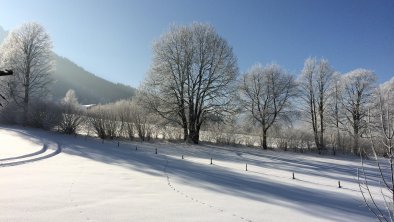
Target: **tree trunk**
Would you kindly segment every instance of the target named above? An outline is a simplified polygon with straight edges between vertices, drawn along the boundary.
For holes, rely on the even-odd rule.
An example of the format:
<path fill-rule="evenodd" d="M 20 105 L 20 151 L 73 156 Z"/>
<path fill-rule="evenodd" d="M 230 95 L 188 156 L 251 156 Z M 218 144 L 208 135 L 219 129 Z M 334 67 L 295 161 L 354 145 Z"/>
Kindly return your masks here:
<path fill-rule="evenodd" d="M 193 137 L 195 133 L 194 126 L 193 128 L 191 124 L 189 124 L 189 129 L 187 141 L 188 143 L 192 143 L 193 141 Z"/>
<path fill-rule="evenodd" d="M 320 150 L 321 150 L 325 149 L 324 136 L 324 129 L 323 114 L 321 114 L 320 117 L 320 129 L 319 136 Z"/>
<path fill-rule="evenodd" d="M 187 124 L 185 121 L 183 124 L 183 134 L 184 132 L 183 137 L 184 141 L 187 141 L 188 137 L 188 131 Z"/>
<path fill-rule="evenodd" d="M 198 124 L 197 125 L 193 125 L 197 123 L 194 123 L 194 124 L 189 124 L 189 132 L 187 142 L 190 143 L 198 144 L 199 143 L 199 139 L 200 127 Z"/>
<path fill-rule="evenodd" d="M 183 130 L 184 132 L 183 137 L 184 141 L 187 141 L 188 135 L 188 124 L 185 112 L 184 104 L 182 103 L 181 107 L 181 111 L 180 115 L 181 117 Z"/>
<path fill-rule="evenodd" d="M 320 88 L 319 90 L 320 98 L 318 106 L 319 110 L 319 114 L 320 126 L 319 135 L 320 151 L 324 149 L 325 149 L 324 136 L 324 82 L 321 78 L 320 81 Z"/>
<path fill-rule="evenodd" d="M 335 146 L 336 149 L 335 150 L 334 155 L 336 155 L 336 150 L 340 149 L 342 145 L 341 144 L 341 139 L 339 130 L 337 128 L 337 131 Z"/>
<path fill-rule="evenodd" d="M 192 141 L 194 144 L 198 144 L 199 142 L 199 130 L 195 130 L 195 132 L 193 136 Z"/>
<path fill-rule="evenodd" d="M 262 145 L 264 150 L 267 150 L 268 149 L 267 142 L 267 130 L 265 129 L 263 129 L 263 133 L 262 137 L 263 137 Z"/>
<path fill-rule="evenodd" d="M 316 146 L 317 150 L 318 148 L 318 153 L 321 154 L 321 146 L 319 140 L 319 138 L 317 132 L 314 132 L 314 138 Z"/>
<path fill-rule="evenodd" d="M 320 155 L 322 151 L 325 147 L 323 133 L 322 131 L 320 132 L 319 133 L 319 147 L 320 145 L 319 149 L 319 153 Z"/>
<path fill-rule="evenodd" d="M 358 121 L 357 123 L 355 119 L 354 123 L 355 122 L 353 126 L 354 138 L 353 136 L 352 153 L 355 154 L 361 154 L 361 150 L 359 150 L 359 134 Z"/>
<path fill-rule="evenodd" d="M 186 140 L 190 143 L 198 144 L 199 140 L 199 132 L 197 132 L 197 130 L 193 127 L 188 129 L 190 130 L 189 131 L 188 140 Z"/>
<path fill-rule="evenodd" d="M 30 86 L 29 82 L 30 78 L 30 74 L 29 69 L 25 75 L 24 96 L 23 104 L 24 118 L 24 125 L 28 124 L 28 120 L 29 106 L 29 90 Z"/>
<path fill-rule="evenodd" d="M 195 134 L 194 141 L 192 141 L 196 144 L 200 143 L 199 142 L 199 140 L 200 132 L 201 124 L 197 124 Z"/>
<path fill-rule="evenodd" d="M 359 148 L 359 138 L 358 133 L 354 135 L 353 142 L 353 148 L 352 153 L 355 154 L 361 154 L 361 150 Z"/>

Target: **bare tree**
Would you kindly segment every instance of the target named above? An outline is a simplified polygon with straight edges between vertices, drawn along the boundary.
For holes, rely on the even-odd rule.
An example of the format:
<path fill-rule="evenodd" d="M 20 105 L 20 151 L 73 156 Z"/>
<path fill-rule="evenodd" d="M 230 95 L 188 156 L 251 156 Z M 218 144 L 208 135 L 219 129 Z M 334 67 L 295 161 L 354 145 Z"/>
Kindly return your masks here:
<path fill-rule="evenodd" d="M 108 104 L 104 105 L 98 105 L 90 109 L 87 113 L 88 118 L 88 122 L 90 126 L 99 138 L 104 139 L 113 139 L 117 137 L 118 135 L 120 125 L 119 124 L 118 120 L 118 116 L 115 109 L 112 104 Z"/>
<path fill-rule="evenodd" d="M 131 100 L 120 100 L 111 105 L 115 111 L 118 118 L 117 117 L 119 124 L 117 135 L 118 133 L 118 137 L 123 137 L 127 136 L 131 141 L 134 137 L 134 134 L 133 125 L 131 121 L 132 111 L 131 104 L 132 104 Z"/>
<path fill-rule="evenodd" d="M 94 107 L 87 112 L 89 127 L 91 127 L 98 137 L 102 139 L 106 139 L 107 138 L 107 134 L 105 121 L 107 121 L 107 114 L 103 108 L 99 105 Z"/>
<path fill-rule="evenodd" d="M 84 121 L 83 112 L 78 102 L 75 91 L 70 89 L 71 90 L 68 90 L 65 96 L 62 101 L 62 120 L 59 125 L 61 131 L 67 134 L 75 134 L 80 126 L 83 122 Z"/>
<path fill-rule="evenodd" d="M 345 114 L 347 130 L 353 138 L 352 148 L 352 152 L 356 154 L 361 154 L 359 143 L 360 138 L 367 128 L 367 124 L 368 106 L 372 103 L 373 95 L 375 88 L 376 76 L 372 71 L 363 69 L 356 69 L 346 74 L 343 81 L 344 83 L 342 105 L 344 109 L 344 114 Z"/>
<path fill-rule="evenodd" d="M 328 119 L 329 124 L 333 129 L 333 133 L 331 136 L 331 140 L 333 152 L 333 155 L 336 155 L 336 152 L 338 148 L 342 146 L 341 141 L 341 128 L 344 122 L 343 119 L 344 118 L 342 113 L 343 111 L 341 104 L 343 90 L 343 86 L 342 81 L 343 78 L 340 73 L 334 73 L 332 77 L 332 83 L 331 87 L 329 100 Z"/>
<path fill-rule="evenodd" d="M 296 95 L 296 85 L 292 76 L 286 73 L 277 65 L 270 65 L 263 67 L 259 65 L 254 66 L 243 76 L 240 88 L 242 104 L 244 108 L 248 111 L 255 121 L 256 121 L 262 126 L 262 144 L 264 149 L 267 149 L 267 132 L 274 123 L 279 120 L 288 118 L 291 111 L 290 107 L 291 103 L 291 98 Z"/>
<path fill-rule="evenodd" d="M 327 102 L 329 95 L 329 90 L 331 86 L 332 82 L 332 77 L 333 71 L 329 64 L 327 60 L 323 59 L 318 61 L 314 58 L 309 58 L 304 62 L 304 67 L 299 80 L 302 98 L 304 105 L 304 111 L 308 116 L 308 121 L 311 125 L 313 130 L 315 143 L 320 153 L 325 147 L 324 134 L 326 127 L 326 122 L 325 115 L 327 111 Z"/>
<path fill-rule="evenodd" d="M 379 182 L 383 189 L 380 191 L 381 197 L 384 201 L 384 206 L 379 205 L 378 196 L 377 194 L 371 191 L 368 175 L 365 173 L 365 169 L 362 158 L 362 171 L 358 175 L 360 191 L 370 211 L 376 216 L 379 221 L 394 221 L 394 77 L 391 80 L 381 85 L 376 91 L 374 105 L 368 112 L 368 128 L 367 133 L 370 140 L 373 154 L 373 158 L 379 171 L 380 178 Z M 383 144 L 383 157 L 379 157 L 378 148 L 378 144 Z"/>
<path fill-rule="evenodd" d="M 134 118 L 134 109 L 135 105 L 134 102 L 128 101 L 124 101 L 122 105 L 119 110 L 119 118 L 122 123 L 123 128 L 126 133 L 127 137 L 131 140 L 133 140 L 135 136 L 136 130 Z"/>
<path fill-rule="evenodd" d="M 198 143 L 201 125 L 211 116 L 222 116 L 229 108 L 236 88 L 235 83 L 238 72 L 236 61 L 232 49 L 224 39 L 218 35 L 213 27 L 206 24 L 194 23 L 189 26 L 174 26 L 155 43 L 153 51 L 154 55 L 153 63 L 147 78 L 141 89 L 147 107 L 167 119 L 180 125 L 184 130 L 184 138 L 191 142 Z"/>
<path fill-rule="evenodd" d="M 133 124 L 139 137 L 142 141 L 148 141 L 151 139 L 152 135 L 152 130 L 153 126 L 151 122 L 149 120 L 149 116 L 148 116 L 143 108 L 138 106 L 134 104 L 132 104 L 131 121 Z"/>
<path fill-rule="evenodd" d="M 2 60 L 1 62 L 3 67 L 8 67 L 14 71 L 14 74 L 7 84 L 9 94 L 14 100 L 18 104 L 23 108 L 25 124 L 28 117 L 28 113 L 31 97 L 37 96 L 47 92 L 47 87 L 50 82 L 49 73 L 52 69 L 52 43 L 48 34 L 42 26 L 33 22 L 24 24 L 10 33 L 1 46 Z"/>

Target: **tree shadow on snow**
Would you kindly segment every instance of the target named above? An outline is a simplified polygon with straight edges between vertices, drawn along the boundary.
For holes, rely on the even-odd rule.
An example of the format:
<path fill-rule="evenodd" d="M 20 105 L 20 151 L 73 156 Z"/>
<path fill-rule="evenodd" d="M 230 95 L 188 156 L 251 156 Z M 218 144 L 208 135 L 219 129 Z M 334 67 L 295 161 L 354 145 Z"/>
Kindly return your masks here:
<path fill-rule="evenodd" d="M 161 155 L 165 150 L 159 149 L 159 154 L 155 154 L 158 144 L 138 143 L 122 143 L 117 148 L 117 141 L 102 141 L 97 139 L 69 136 L 56 133 L 37 130 L 26 130 L 23 134 L 27 137 L 33 137 L 40 140 L 55 141 L 62 145 L 64 154 L 77 156 L 106 164 L 114 165 L 156 176 L 164 177 L 165 169 L 169 174 L 171 179 L 202 189 L 210 190 L 217 193 L 240 197 L 260 202 L 283 206 L 308 214 L 337 221 L 353 221 L 361 217 L 370 222 L 373 218 L 361 201 L 361 197 L 358 201 L 353 197 L 338 190 L 337 192 L 304 187 L 296 184 L 291 184 L 291 179 L 286 183 L 282 183 L 240 171 L 238 172 L 218 166 L 187 161 L 172 155 Z M 195 151 L 196 156 L 203 157 L 206 151 L 206 157 L 214 155 L 219 156 L 218 152 L 213 153 L 203 149 L 201 152 Z M 297 163 L 279 156 L 283 161 L 282 165 L 289 164 L 286 169 Z M 318 163 L 311 163 L 309 167 L 315 168 L 317 172 L 324 169 L 324 165 L 320 168 Z M 338 174 L 349 172 L 345 169 L 338 169 L 326 168 Z M 280 164 L 263 165 L 265 167 L 279 168 Z M 262 161 L 255 160 L 255 165 L 261 165 Z M 264 209 L 262 208 L 260 217 L 264 218 Z M 190 149 L 188 155 L 192 156 L 194 152 Z M 235 160 L 242 162 L 243 158 Z M 134 150 L 137 145 L 138 150 Z"/>

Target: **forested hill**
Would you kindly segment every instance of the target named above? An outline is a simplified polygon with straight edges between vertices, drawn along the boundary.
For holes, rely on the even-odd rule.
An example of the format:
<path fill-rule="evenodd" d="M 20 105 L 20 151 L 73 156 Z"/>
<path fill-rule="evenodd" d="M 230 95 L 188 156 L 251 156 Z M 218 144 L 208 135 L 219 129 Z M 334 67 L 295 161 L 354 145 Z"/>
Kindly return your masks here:
<path fill-rule="evenodd" d="M 127 99 L 133 96 L 136 92 L 135 88 L 122 84 L 110 82 L 87 71 L 73 62 L 66 58 L 59 56 L 54 53 L 55 66 L 55 70 L 52 75 L 54 81 L 50 88 L 50 93 L 54 99 L 59 99 L 63 98 L 68 90 L 72 88 L 76 92 L 79 102 L 83 104 L 92 104 L 112 102 L 121 99 Z M 0 26 L 0 45 L 8 33 Z"/>
<path fill-rule="evenodd" d="M 54 82 L 51 88 L 51 93 L 55 99 L 64 97 L 66 92 L 70 89 L 75 90 L 80 103 L 84 104 L 99 103 L 105 103 L 115 101 L 121 99 L 126 99 L 134 96 L 136 89 L 132 87 L 118 83 L 114 83 L 99 77 L 85 70 L 66 58 L 54 55 L 56 69 L 53 75 Z"/>

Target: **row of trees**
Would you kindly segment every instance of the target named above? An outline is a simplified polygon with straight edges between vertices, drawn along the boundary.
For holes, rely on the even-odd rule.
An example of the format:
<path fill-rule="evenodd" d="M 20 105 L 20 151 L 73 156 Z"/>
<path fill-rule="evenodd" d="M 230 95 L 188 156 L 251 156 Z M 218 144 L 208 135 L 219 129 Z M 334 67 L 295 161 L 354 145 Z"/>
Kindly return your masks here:
<path fill-rule="evenodd" d="M 274 64 L 265 66 L 256 65 L 239 78 L 238 70 L 235 56 L 227 41 L 218 35 L 213 27 L 206 24 L 195 23 L 188 26 L 174 26 L 154 44 L 153 62 L 147 77 L 145 81 L 140 88 L 140 105 L 170 122 L 182 127 L 184 134 L 184 140 L 191 142 L 198 143 L 201 128 L 204 124 L 223 121 L 238 113 L 248 116 L 250 121 L 261 129 L 263 149 L 268 149 L 267 138 L 272 126 L 276 125 L 289 126 L 297 117 L 302 117 L 311 129 L 315 145 L 319 152 L 326 149 L 328 140 L 335 153 L 335 147 L 341 146 L 341 137 L 345 133 L 352 138 L 352 153 L 360 153 L 360 138 L 365 136 L 367 128 L 367 114 L 373 107 L 373 101 L 377 96 L 376 76 L 372 71 L 364 69 L 357 69 L 345 74 L 341 74 L 335 71 L 326 59 L 307 58 L 303 69 L 298 78 L 288 73 L 278 65 Z M 335 140 L 328 139 L 327 132 L 331 135 L 335 130 Z"/>
<path fill-rule="evenodd" d="M 337 73 L 325 59 L 308 58 L 299 76 L 291 75 L 278 65 L 274 64 L 264 66 L 257 64 L 240 77 L 236 58 L 230 45 L 209 24 L 193 23 L 192 25 L 172 26 L 169 31 L 156 41 L 153 47 L 153 62 L 148 74 L 132 104 L 123 104 L 121 110 L 118 104 L 112 104 L 115 114 L 111 111 L 111 105 L 97 106 L 91 114 L 91 122 L 100 137 L 113 137 L 113 133 L 100 130 L 104 125 L 109 128 L 104 119 L 114 119 L 121 122 L 120 129 L 136 129 L 125 124 L 135 119 L 140 122 L 149 121 L 139 117 L 147 113 L 152 118 L 166 126 L 182 128 L 184 141 L 196 143 L 200 142 L 200 132 L 203 128 L 209 131 L 212 125 L 223 123 L 237 126 L 243 121 L 254 126 L 261 137 L 261 146 L 265 149 L 273 145 L 268 143 L 269 139 L 278 128 L 285 128 L 294 124 L 301 125 L 297 119 L 302 118 L 311 131 L 314 145 L 320 153 L 329 146 L 333 148 L 334 154 L 337 147 L 345 145 L 341 142 L 345 135 L 352 138 L 352 153 L 360 153 L 360 138 L 365 137 L 368 127 L 368 115 L 377 115 L 378 110 L 373 102 L 379 97 L 375 74 L 371 70 L 357 69 L 345 74 Z M 46 106 L 41 105 L 34 107 L 30 101 L 46 98 L 48 94 L 47 87 L 51 81 L 49 74 L 53 67 L 51 56 L 52 43 L 44 28 L 36 23 L 28 23 L 12 31 L 0 47 L 0 68 L 14 70 L 14 75 L 1 82 L 1 94 L 12 99 L 14 106 L 20 109 L 22 114 L 20 119 L 22 123 L 37 122 L 37 115 L 32 113 Z M 66 132 L 74 132 L 75 125 L 80 122 L 76 116 L 82 115 L 69 105 L 63 105 L 64 118 L 69 119 L 59 126 Z M 73 105 L 76 102 L 66 102 Z"/>
<path fill-rule="evenodd" d="M 322 59 L 320 61 L 310 58 L 305 61 L 304 68 L 299 78 L 300 93 L 301 105 L 300 110 L 305 117 L 312 129 L 316 146 L 320 151 L 326 148 L 326 133 L 329 129 L 336 131 L 336 136 L 337 146 L 342 132 L 348 133 L 353 138 L 352 153 L 360 153 L 359 141 L 361 136 L 364 135 L 367 128 L 366 119 L 368 111 L 373 105 L 372 101 L 377 90 L 376 83 L 376 76 L 372 71 L 363 69 L 356 69 L 344 75 L 335 72 L 330 66 L 327 60 Z"/>

